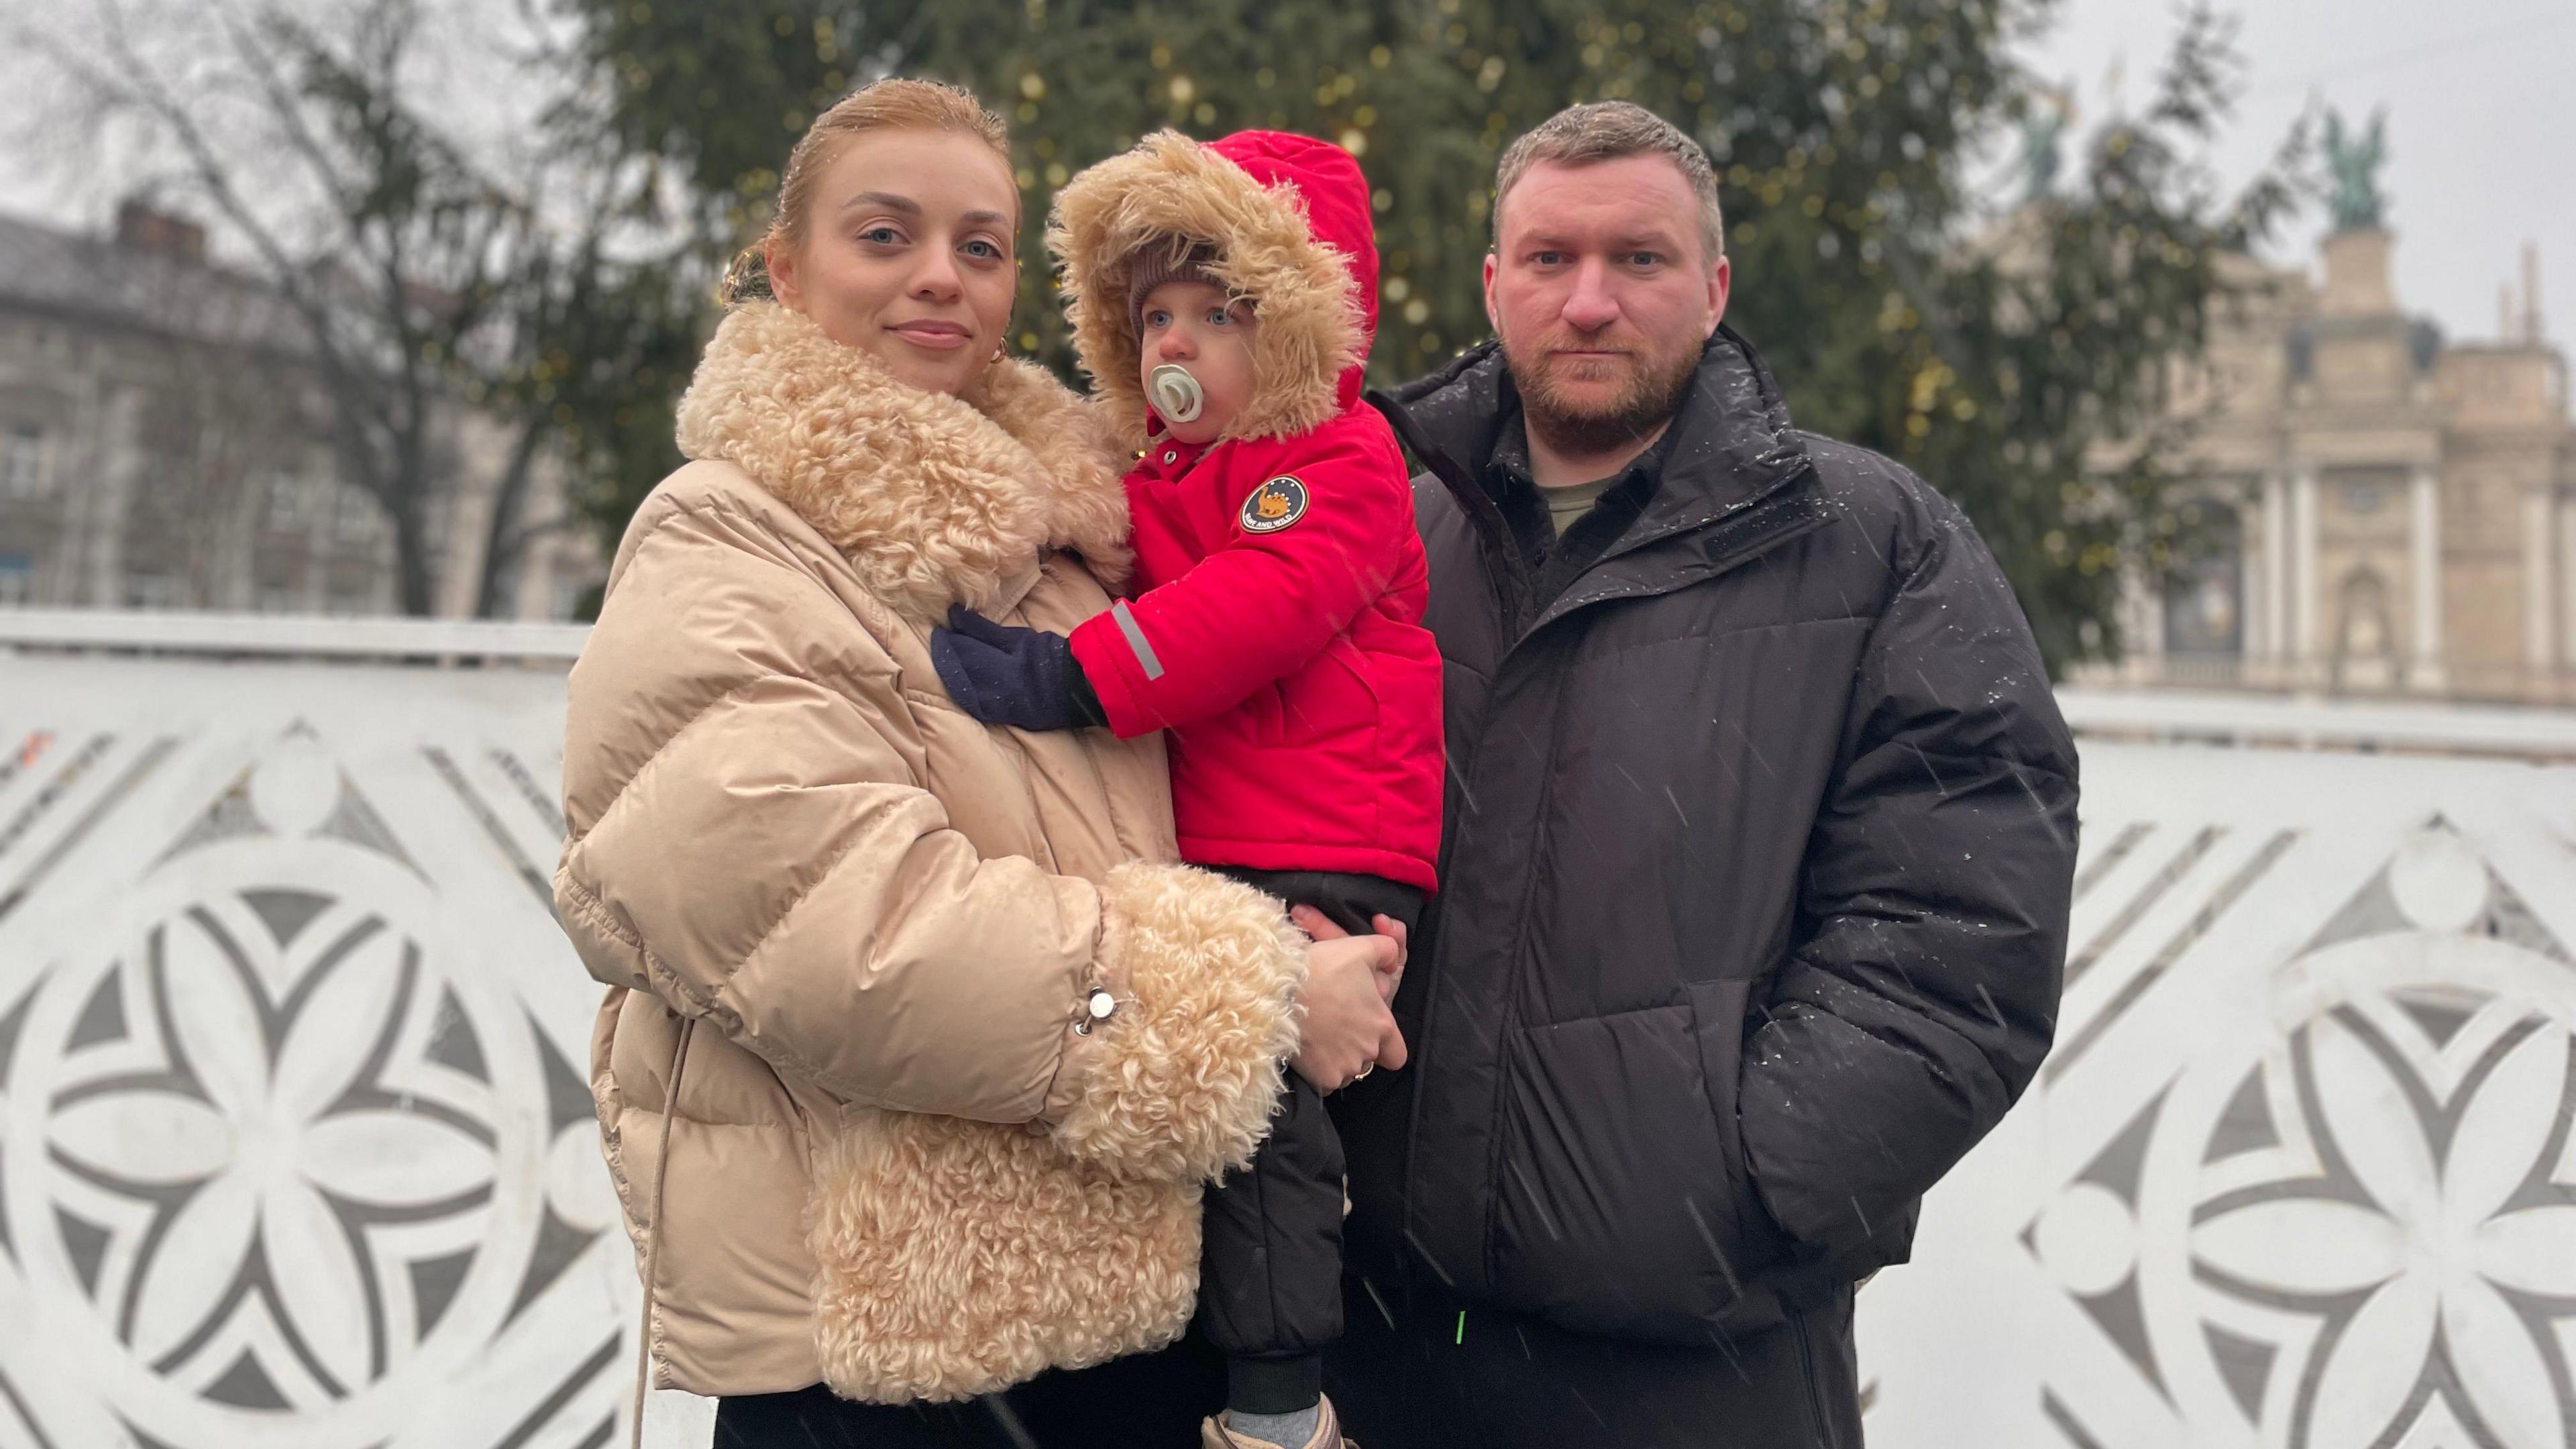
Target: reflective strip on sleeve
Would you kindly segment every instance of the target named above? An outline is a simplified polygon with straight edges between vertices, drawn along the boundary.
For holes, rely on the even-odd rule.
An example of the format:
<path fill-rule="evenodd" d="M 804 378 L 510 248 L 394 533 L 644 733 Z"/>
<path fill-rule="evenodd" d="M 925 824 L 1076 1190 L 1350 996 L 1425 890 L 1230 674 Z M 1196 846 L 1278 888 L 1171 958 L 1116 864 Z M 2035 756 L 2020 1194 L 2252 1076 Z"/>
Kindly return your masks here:
<path fill-rule="evenodd" d="M 1120 600 L 1113 604 L 1111 613 L 1138 660 L 1148 682 L 1158 680 L 1165 672 L 1155 652 L 1125 600 Z"/>

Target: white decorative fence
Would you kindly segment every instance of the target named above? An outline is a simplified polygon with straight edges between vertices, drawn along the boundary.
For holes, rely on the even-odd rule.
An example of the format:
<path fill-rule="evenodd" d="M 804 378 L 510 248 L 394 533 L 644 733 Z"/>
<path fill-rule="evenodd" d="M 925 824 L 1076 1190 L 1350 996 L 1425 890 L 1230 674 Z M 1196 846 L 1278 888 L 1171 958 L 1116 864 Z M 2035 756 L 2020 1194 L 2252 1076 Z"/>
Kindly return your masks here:
<path fill-rule="evenodd" d="M 634 1275 L 600 1168 L 583 1077 L 595 993 L 553 927 L 546 883 L 557 844 L 561 674 L 579 631 L 216 623 L 0 614 L 0 1449 L 541 1449 L 622 1441 Z M 2576 769 L 2519 761 L 2576 759 L 2576 719 L 2496 712 L 2387 718 L 2244 701 L 2068 696 L 2087 738 L 2084 848 L 2061 1039 L 2039 1086 L 1928 1203 L 1915 1263 L 1882 1273 L 1861 1299 L 1872 1442 L 1897 1446 L 2557 1446 L 2576 1443 L 2576 822 Z M 2488 755 L 2410 758 L 2163 742 L 2234 738 Z M 656 1400 L 656 1443 L 704 1444 L 705 1406 Z"/>
<path fill-rule="evenodd" d="M 624 1328 L 635 1277 L 599 1160 L 586 1079 L 589 1023 L 598 998 L 551 919 L 563 689 L 560 661 L 484 669 L 0 653 L 0 1289 L 0 1446 L 152 1449 L 595 1446 L 610 1441 L 631 1375 Z M 348 644 L 340 625 L 303 624 L 300 637 L 218 636 L 237 650 Z M 454 648 L 456 638 L 359 638 L 369 650 Z M 496 638 L 485 646 L 563 655 L 542 636 Z M 128 640 L 160 636 L 165 621 L 125 619 Z"/>
<path fill-rule="evenodd" d="M 2576 1143 L 2576 770 L 2523 764 L 2089 742 L 2072 952 L 2057 1045 L 2025 1102 L 1929 1199 L 1914 1264 L 1886 1272 L 1864 1292 L 1862 1351 L 1874 1442 L 1894 1445 L 2129 1446 L 2507 1446 L 2540 1449 L 2576 1444 Z M 2069 713 L 2108 715 L 2118 703 L 2091 699 Z"/>

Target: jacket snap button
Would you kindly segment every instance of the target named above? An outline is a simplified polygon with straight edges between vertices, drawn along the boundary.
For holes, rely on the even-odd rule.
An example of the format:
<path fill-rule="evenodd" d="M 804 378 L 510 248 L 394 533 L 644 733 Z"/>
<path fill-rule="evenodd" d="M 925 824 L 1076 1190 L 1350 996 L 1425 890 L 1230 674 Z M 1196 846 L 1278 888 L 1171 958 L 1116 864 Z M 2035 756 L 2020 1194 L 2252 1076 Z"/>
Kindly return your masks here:
<path fill-rule="evenodd" d="M 1115 998 L 1109 991 L 1102 989 L 1091 992 L 1086 1005 L 1088 1016 L 1093 1021 L 1105 1020 L 1113 1014 L 1116 1006 Z"/>

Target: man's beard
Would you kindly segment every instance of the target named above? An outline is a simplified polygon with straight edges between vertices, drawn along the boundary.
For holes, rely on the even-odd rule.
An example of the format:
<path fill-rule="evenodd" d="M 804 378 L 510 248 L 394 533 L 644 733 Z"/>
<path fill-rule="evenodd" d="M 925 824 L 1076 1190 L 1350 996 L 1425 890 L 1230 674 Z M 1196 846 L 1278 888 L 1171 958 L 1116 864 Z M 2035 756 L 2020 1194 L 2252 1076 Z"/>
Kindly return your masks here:
<path fill-rule="evenodd" d="M 1546 358 L 1548 349 L 1578 341 L 1569 335 L 1545 338 L 1535 357 L 1525 357 L 1507 341 L 1503 347 L 1506 363 L 1523 404 L 1525 423 L 1535 439 L 1562 456 L 1574 458 L 1594 457 L 1619 451 L 1651 435 L 1674 416 L 1696 372 L 1700 350 L 1690 347 L 1665 358 L 1632 348 L 1626 358 L 1626 380 L 1608 398 L 1597 401 L 1576 399 L 1560 386 L 1554 369 L 1566 365 Z"/>

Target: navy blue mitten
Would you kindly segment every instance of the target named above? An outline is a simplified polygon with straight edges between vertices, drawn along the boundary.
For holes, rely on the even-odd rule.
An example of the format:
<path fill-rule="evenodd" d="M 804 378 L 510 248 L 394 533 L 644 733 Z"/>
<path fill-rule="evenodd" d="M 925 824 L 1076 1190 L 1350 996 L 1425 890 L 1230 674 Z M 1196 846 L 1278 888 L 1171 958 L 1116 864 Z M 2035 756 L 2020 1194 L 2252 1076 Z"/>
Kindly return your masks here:
<path fill-rule="evenodd" d="M 1105 725 L 1105 713 L 1063 635 L 990 621 L 961 605 L 951 607 L 947 628 L 933 629 L 930 646 L 934 667 L 953 700 L 968 714 L 983 722 L 1031 730 L 1060 730 Z"/>

